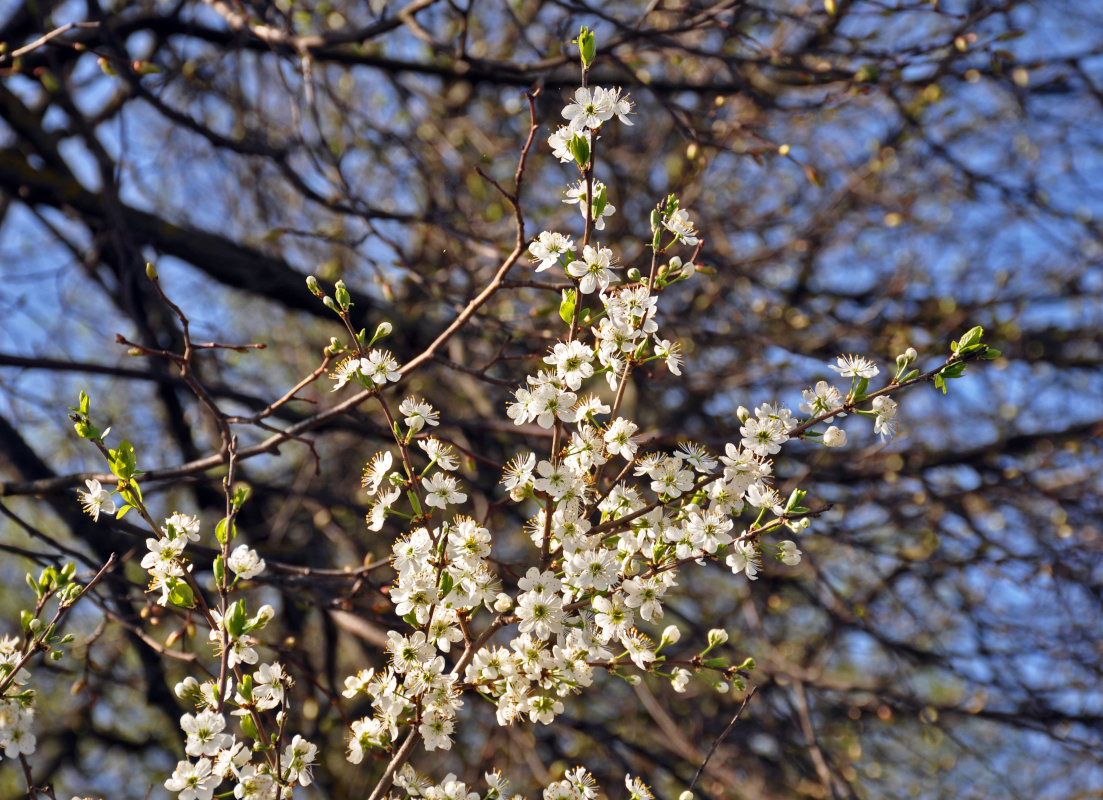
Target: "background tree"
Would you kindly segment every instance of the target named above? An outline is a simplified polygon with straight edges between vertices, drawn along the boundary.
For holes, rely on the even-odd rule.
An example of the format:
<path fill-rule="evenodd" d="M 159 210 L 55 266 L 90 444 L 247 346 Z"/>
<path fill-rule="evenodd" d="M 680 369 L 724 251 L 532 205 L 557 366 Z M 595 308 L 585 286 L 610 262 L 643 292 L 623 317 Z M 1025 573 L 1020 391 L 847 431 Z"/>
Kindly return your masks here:
<path fill-rule="evenodd" d="M 303 284 L 308 273 L 350 285 L 356 329 L 390 321 L 401 361 L 425 349 L 488 284 L 514 242 L 513 211 L 493 182 L 509 188 L 530 120 L 524 92 L 534 93 L 541 145 L 578 77 L 567 43 L 582 22 L 600 32 L 594 83 L 623 86 L 648 113 L 604 136 L 598 176 L 621 203 L 601 238 L 634 262 L 650 208 L 671 190 L 693 211 L 705 242 L 698 260 L 717 275 L 667 292 L 662 316 L 686 344 L 688 382 L 634 379 L 625 406 L 658 446 L 687 434 L 718 448 L 735 434 L 737 406 L 778 397 L 792 404 L 840 351 L 890 358 L 909 346 L 936 351 L 967 326 L 982 323 L 1005 356 L 944 398 L 927 389 L 902 400 L 903 436 L 885 445 L 855 430 L 849 450 L 795 449 L 779 466 L 779 487 L 812 477 L 816 498 L 835 505 L 802 540 L 806 563 L 745 584 L 718 568 L 672 610 L 697 634 L 723 620 L 733 653 L 755 657 L 757 694 L 709 763 L 701 793 L 716 797 L 1087 796 L 1100 791 L 1100 490 L 1101 362 L 1100 105 L 1103 100 L 1103 15 L 1090 1 L 593 3 L 569 2 L 251 3 L 211 1 L 17 4 L 0 26 L 1 205 L 0 446 L 4 586 L 19 587 L 28 565 L 75 557 L 89 575 L 114 552 L 125 562 L 140 559 L 144 534 L 125 522 L 93 525 L 73 498 L 85 470 L 102 471 L 63 415 L 83 387 L 147 457 L 152 501 L 214 519 L 222 513 L 219 422 L 195 395 L 197 385 L 233 426 L 245 451 L 283 429 L 296 435 L 238 465 L 254 493 L 238 525 L 271 564 L 267 585 L 282 614 L 269 640 L 300 673 L 295 706 L 327 755 L 315 796 L 361 797 L 372 769 L 344 764 L 344 729 L 330 712 L 345 674 L 375 659 L 390 613 L 381 573 L 336 568 L 384 556 L 389 538 L 364 531 L 361 464 L 390 436 L 374 414 L 359 408 L 317 415 L 338 403 L 318 384 L 275 408 L 274 402 L 323 363 L 321 348 L 343 330 Z M 82 661 L 62 661 L 42 703 L 65 711 L 40 718 L 36 770 L 63 790 L 142 798 L 177 759 L 180 666 L 149 645 L 184 627 L 144 595 L 144 575 L 132 562 L 102 580 L 95 605 L 73 615 L 91 629 L 107 620 Z M 737 697 L 607 681 L 607 692 L 554 727 L 487 727 L 489 738 L 460 740 L 445 764 L 471 778 L 487 759 L 513 774 L 518 790 L 580 757 L 612 788 L 626 769 L 646 773 L 656 788 L 685 784 L 740 705 Z M 565 285 L 515 265 L 489 300 L 410 377 L 409 387 L 442 408 L 442 430 L 484 475 L 509 458 L 503 403 L 528 366 L 519 360 L 555 339 L 545 322 Z M 558 195 L 565 169 L 540 145 L 531 151 L 520 198 L 529 237 L 578 217 Z M 184 352 L 182 325 L 144 275 L 149 260 L 190 321 L 190 338 L 268 349 L 196 351 L 187 373 L 149 351 Z M 502 510 L 494 518 L 505 549 L 524 524 Z M 18 797 L 21 777 L 6 770 L 0 788 Z M 3 606 L 13 613 L 26 600 L 4 590 Z"/>

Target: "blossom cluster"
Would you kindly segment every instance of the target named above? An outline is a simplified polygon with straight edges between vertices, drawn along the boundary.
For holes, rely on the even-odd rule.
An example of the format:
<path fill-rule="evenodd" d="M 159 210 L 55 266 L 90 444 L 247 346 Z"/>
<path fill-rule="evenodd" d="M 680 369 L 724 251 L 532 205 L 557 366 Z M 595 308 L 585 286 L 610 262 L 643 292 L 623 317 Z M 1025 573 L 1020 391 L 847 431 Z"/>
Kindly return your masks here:
<path fill-rule="evenodd" d="M 257 760 L 254 746 L 250 739 L 257 740 L 263 724 L 261 713 L 273 711 L 281 732 L 286 714 L 287 691 L 294 681 L 278 662 L 263 664 L 252 674 L 244 674 L 235 690 L 233 680 L 229 678 L 225 691 L 233 694 L 233 700 L 225 704 L 219 702 L 219 688 L 217 680 L 200 684 L 191 676 L 177 685 L 175 691 L 181 699 L 194 704 L 197 713 L 186 713 L 180 719 L 180 727 L 186 737 L 185 754 L 190 757 L 180 761 L 164 785 L 169 791 L 179 792 L 179 800 L 210 800 L 224 780 L 234 784 L 234 797 L 243 800 L 273 800 L 292 797 L 294 785 L 307 786 L 313 782 L 313 766 L 317 758 L 317 746 L 294 734 L 281 751 L 267 751 L 267 756 Z M 227 718 L 221 709 L 225 705 L 233 707 L 231 717 L 239 718 L 242 732 L 250 732 L 243 739 L 231 732 Z"/>
<path fill-rule="evenodd" d="M 621 408 L 625 385 L 640 366 L 659 361 L 677 378 L 684 367 L 680 343 L 660 325 L 659 302 L 665 288 L 698 274 L 697 252 L 684 258 L 669 251 L 703 244 L 688 212 L 673 195 L 658 203 L 651 216 L 651 272 L 621 265 L 614 249 L 590 240 L 615 210 L 591 166 L 601 129 L 614 118 L 631 126 L 632 101 L 618 89 L 582 86 L 561 113 L 567 122 L 548 138 L 556 158 L 577 164 L 583 178 L 567 189 L 565 202 L 578 205 L 586 224 L 579 243 L 561 231 L 542 231 L 527 248 L 538 273 L 549 270 L 571 284 L 559 310 L 567 332 L 549 346 L 537 369 L 515 388 L 505 414 L 518 426 L 533 424 L 551 432 L 551 450 L 517 449 L 501 474 L 502 492 L 524 513 L 532 558 L 520 569 L 502 569 L 494 558 L 490 514 L 480 522 L 462 512 L 468 497 L 455 447 L 435 434 L 441 415 L 425 398 L 408 395 L 393 414 L 384 390 L 404 377 L 396 357 L 371 345 L 391 331 L 385 323 L 367 343 L 362 332 L 343 358 L 331 375 L 336 392 L 352 380 L 371 392 L 384 410 L 396 446 L 376 453 L 365 466 L 361 483 L 369 501 L 367 529 L 382 532 L 388 520 L 403 519 L 403 531 L 391 544 L 389 597 L 403 625 L 388 632 L 383 668 L 366 666 L 345 679 L 344 698 L 369 702 L 372 712 L 349 724 L 346 759 L 359 765 L 372 750 L 391 753 L 406 730 L 428 751 L 451 749 L 466 693 L 494 703 L 498 724 L 549 724 L 564 711 L 564 700 L 592 686 L 601 670 L 635 681 L 645 672 L 668 680 L 681 693 L 695 676 L 714 669 L 721 689 L 739 670 L 699 658 L 729 640 L 723 628 L 709 631 L 707 646 L 686 658 L 673 655 L 680 631 L 662 620 L 682 569 L 713 560 L 754 581 L 768 559 L 796 567 L 803 555 L 795 540 L 766 541 L 784 529 L 799 534 L 811 521 L 800 489 L 784 499 L 774 486 L 774 457 L 796 437 L 839 448 L 848 442 L 840 423 L 849 415 L 870 416 L 883 439 L 896 433 L 898 406 L 885 391 L 865 394 L 879 367 L 861 355 L 841 355 L 830 368 L 851 385 L 841 389 L 822 379 L 802 392 L 797 415 L 780 401 L 738 410 L 739 437 L 715 453 L 694 441 L 657 449 Z M 265 560 L 246 544 L 231 550 L 232 516 L 214 569 L 221 605 L 202 609 L 221 674 L 203 684 L 189 677 L 175 689 L 195 710 L 180 717 L 186 755 L 163 785 L 184 800 L 210 800 L 225 781 L 242 800 L 284 799 L 312 781 L 317 746 L 285 731 L 292 678 L 279 661 L 260 663 L 264 647 L 256 635 L 276 614 L 267 604 L 250 616 L 244 598 L 230 602 L 231 592 L 264 573 Z M 142 561 L 160 605 L 194 606 L 197 584 L 184 549 L 201 538 L 198 518 L 174 512 L 148 542 Z M 0 697 L 0 745 L 8 756 L 33 751 L 33 706 L 14 695 Z M 398 764 L 393 784 L 409 796 L 431 800 L 477 800 L 480 795 L 450 774 L 436 784 L 406 763 Z M 594 800 L 598 792 L 592 776 L 579 766 L 544 788 L 543 800 Z M 92 517 L 115 511 L 111 495 L 95 480 L 79 498 Z M 495 771 L 486 775 L 490 799 L 507 796 L 505 779 Z M 630 797 L 649 800 L 650 790 L 630 776 L 624 781 Z M 0 640 L 0 669 L 12 662 L 13 640 Z M 338 311 L 347 324 L 348 292 L 339 284 Z M 916 355 L 911 349 L 898 358 L 897 382 Z"/>

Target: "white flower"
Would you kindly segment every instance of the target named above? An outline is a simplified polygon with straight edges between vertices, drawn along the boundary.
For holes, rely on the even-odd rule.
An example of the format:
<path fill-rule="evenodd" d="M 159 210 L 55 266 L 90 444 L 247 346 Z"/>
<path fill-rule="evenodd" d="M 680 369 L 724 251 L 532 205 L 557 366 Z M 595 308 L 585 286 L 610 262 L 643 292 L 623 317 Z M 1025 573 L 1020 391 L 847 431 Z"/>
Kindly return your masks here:
<path fill-rule="evenodd" d="M 355 376 L 360 367 L 361 360 L 353 356 L 346 356 L 331 373 L 329 377 L 335 381 L 332 391 L 336 392 Z"/>
<path fill-rule="evenodd" d="M 456 478 L 442 473 L 436 473 L 423 482 L 426 505 L 443 509 L 448 505 L 461 503 L 467 500 L 467 495 L 458 490 L 458 482 Z"/>
<path fill-rule="evenodd" d="M 360 360 L 360 371 L 376 385 L 382 385 L 388 382 L 396 382 L 402 377 L 398 370 L 400 366 L 389 351 L 372 350 L 365 359 Z"/>
<path fill-rule="evenodd" d="M 629 800 L 653 800 L 653 795 L 648 787 L 639 778 L 631 778 L 626 775 L 625 780 L 626 787 L 630 794 Z"/>
<path fill-rule="evenodd" d="M 165 536 L 172 539 L 182 535 L 186 536 L 189 541 L 194 542 L 198 541 L 200 537 L 200 523 L 197 517 L 177 512 L 165 520 L 165 524 L 161 529 Z"/>
<path fill-rule="evenodd" d="M 879 373 L 878 367 L 871 361 L 862 356 L 854 355 L 841 355 L 837 357 L 837 366 L 829 364 L 829 368 L 839 373 L 841 377 L 866 378 L 872 378 Z"/>
<path fill-rule="evenodd" d="M 801 412 L 814 416 L 818 416 L 842 407 L 843 399 L 841 392 L 836 388 L 822 380 L 817 382 L 814 388 L 807 389 L 802 392 L 803 401 L 798 407 Z M 846 417 L 846 413 L 839 411 L 836 415 L 825 417 L 823 421 L 830 424 L 835 416 Z"/>
<path fill-rule="evenodd" d="M 372 459 L 365 468 L 362 484 L 370 494 L 376 494 L 379 490 L 381 485 L 393 463 L 393 457 L 390 451 L 382 451 L 374 455 Z"/>
<path fill-rule="evenodd" d="M 606 445 L 606 451 L 611 455 L 619 454 L 627 460 L 632 460 L 639 446 L 633 437 L 639 428 L 636 424 L 622 417 L 617 417 L 605 433 L 603 438 Z"/>
<path fill-rule="evenodd" d="M 537 638 L 545 640 L 561 631 L 564 615 L 562 596 L 549 592 L 525 592 L 519 598 L 515 613 L 520 621 L 519 630 L 523 633 L 531 632 Z"/>
<path fill-rule="evenodd" d="M 733 552 L 728 555 L 725 562 L 735 575 L 743 570 L 749 580 L 756 580 L 759 567 L 758 557 L 753 545 L 748 542 L 736 542 Z"/>
<path fill-rule="evenodd" d="M 599 87 L 593 91 L 586 88 L 580 87 L 574 93 L 574 102 L 566 106 L 562 112 L 562 116 L 568 120 L 568 126 L 572 132 L 581 130 L 585 128 L 596 129 L 605 121 L 613 117 L 613 106 L 607 93 Z"/>
<path fill-rule="evenodd" d="M 787 441 L 789 437 L 779 421 L 775 419 L 757 417 L 747 419 L 746 423 L 739 429 L 742 436 L 741 444 L 744 448 L 753 452 L 760 457 L 765 457 L 779 452 L 781 444 Z"/>
<path fill-rule="evenodd" d="M 222 715 L 210 710 L 205 710 L 195 715 L 184 714 L 180 720 L 180 728 L 187 734 L 186 753 L 191 756 L 214 756 L 221 750 L 229 745 L 232 740 L 232 736 L 220 732 L 225 728 L 225 719 Z"/>
<path fill-rule="evenodd" d="M 399 406 L 399 412 L 404 415 L 404 422 L 412 433 L 419 432 L 426 424 L 436 427 L 439 423 L 439 414 L 426 401 L 413 397 L 406 397 Z"/>
<path fill-rule="evenodd" d="M 687 670 L 683 668 L 675 668 L 671 683 L 674 690 L 679 693 L 685 692 L 692 674 Z"/>
<path fill-rule="evenodd" d="M 458 462 L 452 450 L 452 446 L 432 437 L 418 440 L 418 445 L 435 465 L 446 471 L 455 471 L 458 467 Z"/>
<path fill-rule="evenodd" d="M 265 561 L 259 557 L 256 551 L 243 544 L 237 547 L 230 555 L 227 564 L 239 578 L 246 580 L 251 579 L 265 570 Z"/>
<path fill-rule="evenodd" d="M 847 442 L 847 436 L 845 431 L 836 426 L 831 426 L 823 433 L 823 444 L 827 447 L 843 447 Z"/>
<path fill-rule="evenodd" d="M 598 89 L 599 92 L 604 92 L 604 97 L 600 100 L 604 106 L 610 108 L 613 114 L 615 114 L 622 123 L 630 126 L 634 123 L 628 118 L 628 114 L 631 113 L 632 103 L 627 96 L 621 97 L 620 92 L 620 88 L 614 88 Z"/>
<path fill-rule="evenodd" d="M 573 391 L 577 391 L 580 387 L 583 380 L 592 377 L 593 373 L 592 361 L 594 356 L 593 350 L 578 340 L 573 340 L 569 342 L 557 342 L 550 354 L 543 359 L 544 363 L 556 366 L 557 376 Z"/>
<path fill-rule="evenodd" d="M 654 344 L 655 354 L 663 360 L 671 373 L 677 376 L 682 374 L 681 370 L 682 356 L 680 350 L 682 344 L 666 339 L 658 339 Z"/>
<path fill-rule="evenodd" d="M 780 543 L 779 548 L 779 558 L 785 565 L 794 566 L 800 563 L 801 559 L 802 551 L 799 550 L 794 542 L 790 540 L 785 540 Z"/>
<path fill-rule="evenodd" d="M 574 242 L 568 237 L 557 232 L 549 232 L 545 231 L 540 234 L 538 238 L 529 245 L 529 252 L 534 262 L 539 262 L 535 270 L 537 272 L 543 271 L 558 263 L 560 256 L 568 252 L 574 252 L 575 248 Z"/>
<path fill-rule="evenodd" d="M 109 492 L 102 488 L 98 480 L 91 479 L 85 481 L 88 492 L 77 492 L 85 511 L 97 522 L 101 511 L 108 514 L 114 514 L 116 507 Z"/>
<path fill-rule="evenodd" d="M 291 742 L 285 749 L 281 763 L 288 771 L 287 779 L 289 783 L 297 780 L 300 785 L 305 786 L 310 785 L 312 778 L 311 769 L 317 753 L 317 746 L 304 739 L 296 734 Z"/>
<path fill-rule="evenodd" d="M 525 491 L 532 483 L 532 471 L 536 463 L 536 456 L 531 452 L 527 454 L 519 454 L 507 464 L 503 474 L 502 484 L 509 493 L 512 499 L 519 501 L 523 498 Z"/>
<path fill-rule="evenodd" d="M 573 277 L 580 278 L 579 291 L 584 294 L 589 294 L 600 288 L 604 292 L 615 275 L 610 271 L 611 265 L 612 251 L 608 248 L 595 248 L 590 245 L 585 245 L 583 255 L 584 261 L 573 260 L 566 267 L 567 273 Z"/>
<path fill-rule="evenodd" d="M 695 233 L 697 233 L 688 217 L 688 212 L 683 209 L 677 210 L 663 221 L 663 225 L 675 236 L 675 241 L 682 241 L 686 244 L 692 246 L 698 244 L 699 240 Z"/>
<path fill-rule="evenodd" d="M 430 710 L 423 715 L 423 721 L 418 730 L 423 739 L 425 750 L 430 751 L 438 749 L 450 750 L 452 743 L 451 737 L 454 727 L 454 721 L 436 710 Z"/>
<path fill-rule="evenodd" d="M 616 210 L 615 206 L 608 202 L 605 193 L 605 185 L 600 181 L 594 180 L 593 185 L 593 190 L 590 215 L 595 229 L 599 231 L 604 230 L 605 226 L 604 217 L 612 215 Z M 587 199 L 586 183 L 581 181 L 566 189 L 566 198 L 563 202 L 569 205 L 578 205 L 580 212 L 585 220 L 587 213 L 586 205 Z"/>
<path fill-rule="evenodd" d="M 886 395 L 876 397 L 871 405 L 876 414 L 874 432 L 880 434 L 882 439 L 893 436 L 897 430 L 898 423 L 896 416 L 898 409 L 898 404 Z"/>
<path fill-rule="evenodd" d="M 170 778 L 165 781 L 164 785 L 169 791 L 180 792 L 178 800 L 211 800 L 215 788 L 221 780 L 218 776 L 212 774 L 212 761 L 207 758 L 201 758 L 194 764 L 186 760 L 180 761 Z"/>

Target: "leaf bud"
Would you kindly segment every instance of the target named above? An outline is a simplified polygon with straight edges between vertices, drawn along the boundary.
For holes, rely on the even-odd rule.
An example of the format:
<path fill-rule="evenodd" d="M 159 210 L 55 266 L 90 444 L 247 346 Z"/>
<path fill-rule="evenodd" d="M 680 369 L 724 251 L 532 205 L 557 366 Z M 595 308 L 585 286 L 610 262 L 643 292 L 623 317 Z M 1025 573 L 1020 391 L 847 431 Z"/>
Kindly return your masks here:
<path fill-rule="evenodd" d="M 342 310 L 347 310 L 352 304 L 351 297 L 343 280 L 338 280 L 335 285 L 335 293 L 336 301 Z"/>
<path fill-rule="evenodd" d="M 158 273 L 155 265 L 151 262 L 147 262 L 145 268 L 147 277 L 151 280 L 155 281 L 158 280 Z"/>
<path fill-rule="evenodd" d="M 576 132 L 567 146 L 570 151 L 572 156 L 580 168 L 585 168 L 589 161 L 590 157 L 590 147 L 588 139 L 585 135 Z"/>
<path fill-rule="evenodd" d="M 582 26 L 578 37 L 576 41 L 580 51 L 580 57 L 583 68 L 587 70 L 593 61 L 596 54 L 596 43 L 593 30 L 586 27 Z"/>

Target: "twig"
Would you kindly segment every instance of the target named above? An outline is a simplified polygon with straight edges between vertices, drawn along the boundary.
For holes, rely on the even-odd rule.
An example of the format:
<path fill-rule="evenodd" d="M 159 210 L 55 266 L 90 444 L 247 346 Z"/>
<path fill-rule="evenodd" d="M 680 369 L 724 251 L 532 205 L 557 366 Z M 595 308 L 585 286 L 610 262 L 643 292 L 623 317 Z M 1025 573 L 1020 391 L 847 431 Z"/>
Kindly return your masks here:
<path fill-rule="evenodd" d="M 7 54 L 0 54 L 0 63 L 18 58 L 48 43 L 53 39 L 64 34 L 73 29 L 87 29 L 98 28 L 100 24 L 99 20 L 89 22 L 71 22 L 49 32 L 32 42 Z"/>
<path fill-rule="evenodd" d="M 720 744 L 727 736 L 734 727 L 746 707 L 758 688 L 752 687 L 733 717 L 722 733 L 713 743 L 701 764 L 695 774 L 688 788 L 691 793 L 698 782 L 707 764 L 718 748 Z"/>

